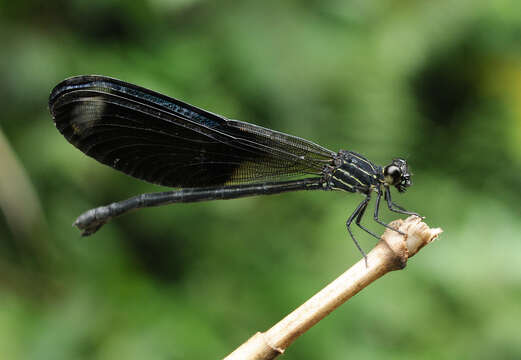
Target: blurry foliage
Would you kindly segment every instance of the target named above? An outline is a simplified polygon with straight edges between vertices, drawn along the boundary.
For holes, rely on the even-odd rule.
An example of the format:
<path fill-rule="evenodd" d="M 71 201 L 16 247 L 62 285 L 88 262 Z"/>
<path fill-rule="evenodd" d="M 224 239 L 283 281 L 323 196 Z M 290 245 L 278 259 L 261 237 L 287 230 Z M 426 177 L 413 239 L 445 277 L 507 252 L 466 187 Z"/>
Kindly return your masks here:
<path fill-rule="evenodd" d="M 84 156 L 67 143 L 55 129 L 47 110 L 47 96 L 54 85 L 67 76 L 92 73 L 112 76 L 174 96 L 214 112 L 302 136 L 334 150 L 342 148 L 358 151 L 382 165 L 399 155 L 408 158 L 414 173 L 414 187 L 395 201 L 426 216 L 430 225 L 444 227 L 445 234 L 402 273 L 383 278 L 297 341 L 283 357 L 287 359 L 419 359 L 521 359 L 519 324 L 521 317 L 521 209 L 521 6 L 516 1 L 332 1 L 280 2 L 179 0 L 101 1 L 30 1 L 0 3 L 0 32 L 4 34 L 0 62 L 2 114 L 0 122 L 11 156 L 26 172 L 46 216 L 37 227 L 20 231 L 10 225 L 4 199 L 0 199 L 0 276 L 0 357 L 7 359 L 219 359 L 258 330 L 264 330 L 360 257 L 345 231 L 343 223 L 361 197 L 337 193 L 302 193 L 142 210 L 113 221 L 92 238 L 82 239 L 70 225 L 76 216 L 88 208 L 161 188 L 128 178 Z M 14 190 L 6 160 L 0 160 L 0 188 Z M 374 241 L 360 233 L 366 250 Z M 381 232 L 367 217 L 368 227 Z M 395 218 L 385 211 L 386 221 Z"/>

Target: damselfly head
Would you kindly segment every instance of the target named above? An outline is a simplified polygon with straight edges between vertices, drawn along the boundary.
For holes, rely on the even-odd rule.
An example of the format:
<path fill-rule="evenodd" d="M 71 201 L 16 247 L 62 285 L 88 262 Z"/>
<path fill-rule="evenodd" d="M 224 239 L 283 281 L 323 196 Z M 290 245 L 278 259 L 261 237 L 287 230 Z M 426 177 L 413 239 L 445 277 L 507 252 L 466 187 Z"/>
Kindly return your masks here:
<path fill-rule="evenodd" d="M 391 186 L 395 186 L 399 192 L 405 192 L 406 188 L 412 185 L 411 177 L 406 160 L 399 158 L 393 159 L 392 163 L 384 167 L 383 171 L 385 184 Z"/>

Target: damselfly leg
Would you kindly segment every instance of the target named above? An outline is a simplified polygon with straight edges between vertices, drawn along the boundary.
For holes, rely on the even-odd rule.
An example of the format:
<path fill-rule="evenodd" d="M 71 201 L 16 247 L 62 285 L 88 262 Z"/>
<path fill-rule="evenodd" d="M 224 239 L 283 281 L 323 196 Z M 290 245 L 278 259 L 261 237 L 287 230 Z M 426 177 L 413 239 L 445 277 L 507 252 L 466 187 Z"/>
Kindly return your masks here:
<path fill-rule="evenodd" d="M 379 212 L 380 202 L 382 194 L 380 187 L 377 187 L 376 190 L 377 190 L 377 194 L 375 208 L 374 215 L 373 217 L 376 222 L 386 227 L 387 228 L 397 232 L 401 234 L 401 235 L 405 235 L 406 234 L 401 231 L 396 229 L 388 225 L 379 219 Z"/>
<path fill-rule="evenodd" d="M 380 237 L 368 229 L 360 223 L 362 218 L 364 215 L 367 208 L 367 206 L 370 200 L 370 196 L 369 194 L 363 202 L 365 203 L 363 207 L 359 212 L 356 218 L 356 219 L 355 223 L 358 224 L 356 225 L 366 232 L 374 237 L 379 240 L 381 238 Z"/>
<path fill-rule="evenodd" d="M 366 261 L 366 266 L 367 264 L 367 258 L 366 254 L 354 236 L 350 227 L 354 219 L 357 218 L 357 226 L 359 223 L 359 221 L 358 217 L 361 217 L 365 211 L 365 209 L 367 205 L 370 200 L 370 196 L 367 196 L 357 207 L 347 220 L 346 223 L 346 227 L 352 239 L 360 253 L 361 253 Z"/>
<path fill-rule="evenodd" d="M 362 202 L 361 202 L 350 216 L 346 222 L 346 227 L 353 241 L 360 252 L 367 261 L 366 253 L 365 253 L 356 239 L 350 227 L 354 219 L 357 226 L 369 234 L 378 239 L 381 238 L 360 223 L 371 199 L 370 192 Z M 384 194 L 378 186 L 376 189 L 377 193 L 374 216 L 374 220 L 381 225 L 402 235 L 406 235 L 403 232 L 388 225 L 379 219 L 379 213 L 380 201 L 383 194 L 390 210 L 403 214 L 421 216 L 416 213 L 407 211 L 400 206 L 393 203 L 390 194 L 389 189 L 387 186 Z"/>
<path fill-rule="evenodd" d="M 387 203 L 389 209 L 394 212 L 403 214 L 408 215 L 414 215 L 423 218 L 425 218 L 415 212 L 412 212 L 408 211 L 402 207 L 393 202 L 392 201 L 391 197 L 390 188 L 386 186 L 385 191 L 385 196 L 384 196 Z"/>

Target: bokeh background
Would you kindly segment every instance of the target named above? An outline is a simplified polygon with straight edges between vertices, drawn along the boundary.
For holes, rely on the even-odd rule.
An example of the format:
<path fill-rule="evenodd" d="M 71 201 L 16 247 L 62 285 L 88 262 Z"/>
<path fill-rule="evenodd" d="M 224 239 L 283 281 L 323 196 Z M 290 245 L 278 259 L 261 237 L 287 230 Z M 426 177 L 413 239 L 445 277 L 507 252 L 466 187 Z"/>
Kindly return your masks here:
<path fill-rule="evenodd" d="M 266 1 L 142 0 L 130 2 L 117 0 L 19 1 L 0 4 L 0 103 L 0 359 L 219 359 L 258 331 L 265 330 L 360 258 L 343 225 L 361 196 L 332 192 L 305 192 L 218 202 L 176 205 L 139 211 L 113 221 L 91 238 L 82 238 L 71 224 L 77 215 L 90 208 L 162 188 L 127 177 L 83 155 L 58 134 L 48 113 L 47 100 L 52 87 L 66 77 L 82 74 L 104 74 L 147 87 L 231 118 L 244 120 L 310 139 L 333 150 L 344 149 L 358 151 L 382 166 L 398 155 L 407 158 L 414 174 L 414 186 L 394 201 L 427 217 L 428 224 L 445 228 L 442 237 L 409 262 L 407 270 L 387 275 L 351 300 L 294 343 L 283 359 L 521 359 L 521 5 L 516 1 L 441 0 L 437 1 Z M 356 231 L 367 251 L 375 240 Z M 386 222 L 397 216 L 383 210 Z M 368 216 L 366 224 L 381 233 Z"/>

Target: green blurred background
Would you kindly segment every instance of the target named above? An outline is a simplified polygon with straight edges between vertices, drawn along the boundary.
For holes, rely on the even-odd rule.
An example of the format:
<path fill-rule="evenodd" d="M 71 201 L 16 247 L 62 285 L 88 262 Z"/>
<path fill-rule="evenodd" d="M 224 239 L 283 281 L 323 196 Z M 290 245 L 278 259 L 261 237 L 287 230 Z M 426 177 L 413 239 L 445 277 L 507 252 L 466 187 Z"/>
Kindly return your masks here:
<path fill-rule="evenodd" d="M 47 110 L 47 98 L 53 86 L 66 77 L 82 74 L 103 74 L 144 86 L 223 115 L 304 137 L 334 150 L 354 149 L 382 166 L 398 155 L 407 158 L 414 174 L 414 186 L 394 201 L 427 217 L 428 225 L 444 227 L 445 234 L 410 262 L 406 270 L 382 278 L 309 331 L 290 347 L 283 359 L 521 359 L 521 351 L 521 33 L 521 6 L 518 1 L 391 1 L 251 1 L 157 0 L 1 1 L 0 100 L 0 359 L 219 359 L 256 332 L 265 330 L 360 258 L 343 225 L 362 196 L 331 192 L 293 193 L 228 201 L 177 205 L 139 211 L 112 221 L 92 238 L 81 238 L 71 223 L 82 211 L 143 192 L 163 190 L 119 173 L 81 154 L 58 133 Z M 366 251 L 376 241 L 356 230 Z M 368 215 L 366 222 L 371 229 L 381 232 Z M 384 219 L 389 222 L 397 217 L 385 210 Z"/>

